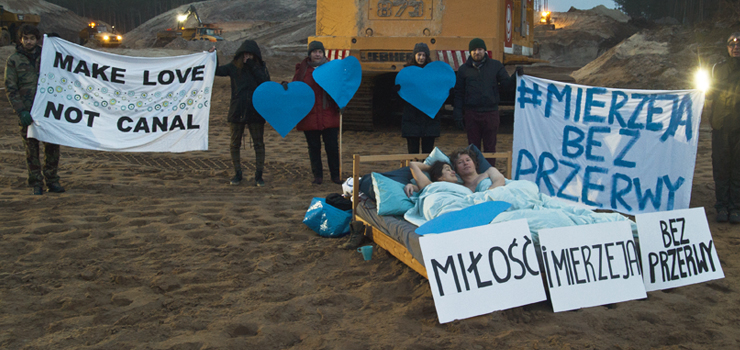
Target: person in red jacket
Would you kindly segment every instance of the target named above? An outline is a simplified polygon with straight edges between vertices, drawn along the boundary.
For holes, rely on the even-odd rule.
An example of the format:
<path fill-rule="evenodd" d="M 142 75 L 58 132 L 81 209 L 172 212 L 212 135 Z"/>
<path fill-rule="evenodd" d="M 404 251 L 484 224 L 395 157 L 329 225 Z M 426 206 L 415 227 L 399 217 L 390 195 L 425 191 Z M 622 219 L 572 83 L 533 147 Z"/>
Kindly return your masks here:
<path fill-rule="evenodd" d="M 313 184 L 321 184 L 323 180 L 323 172 L 321 156 L 321 139 L 323 138 L 332 183 L 342 184 L 339 172 L 339 146 L 338 141 L 340 121 L 340 112 L 337 104 L 315 81 L 312 74 L 315 69 L 328 61 L 325 55 L 323 43 L 313 40 L 308 46 L 308 57 L 296 65 L 296 70 L 292 81 L 302 81 L 311 87 L 315 94 L 315 103 L 308 115 L 297 124 L 297 130 L 304 132 L 308 146 L 309 157 L 314 178 Z"/>

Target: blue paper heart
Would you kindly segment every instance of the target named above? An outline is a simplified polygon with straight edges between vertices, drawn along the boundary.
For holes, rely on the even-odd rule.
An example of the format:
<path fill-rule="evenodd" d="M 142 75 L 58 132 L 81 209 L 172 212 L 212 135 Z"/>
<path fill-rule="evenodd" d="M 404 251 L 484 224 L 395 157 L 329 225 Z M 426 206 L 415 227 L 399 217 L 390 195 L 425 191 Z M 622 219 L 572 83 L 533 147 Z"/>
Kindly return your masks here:
<path fill-rule="evenodd" d="M 344 108 L 352 98 L 361 84 L 362 76 L 362 69 L 359 61 L 354 56 L 349 56 L 343 59 L 330 61 L 320 66 L 313 71 L 313 77 L 317 84 L 331 96 L 340 108 Z"/>
<path fill-rule="evenodd" d="M 450 212 L 444 214 L 423 224 L 414 231 L 419 235 L 442 233 L 489 224 L 497 215 L 505 211 L 511 207 L 510 203 L 503 201 L 488 201 L 458 211 Z"/>
<path fill-rule="evenodd" d="M 455 86 L 456 78 L 454 70 L 447 63 L 440 61 L 436 61 L 428 64 L 423 68 L 416 66 L 410 66 L 406 67 L 399 72 L 396 77 L 395 84 L 402 86 L 398 93 L 400 97 L 432 118 L 434 118 L 448 97 L 450 89 Z"/>
<path fill-rule="evenodd" d="M 281 84 L 269 81 L 261 84 L 255 90 L 252 97 L 253 105 L 259 114 L 284 138 L 311 110 L 315 102 L 315 98 L 313 90 L 306 84 L 302 82 L 292 82 L 288 84 L 288 90 L 285 90 Z"/>

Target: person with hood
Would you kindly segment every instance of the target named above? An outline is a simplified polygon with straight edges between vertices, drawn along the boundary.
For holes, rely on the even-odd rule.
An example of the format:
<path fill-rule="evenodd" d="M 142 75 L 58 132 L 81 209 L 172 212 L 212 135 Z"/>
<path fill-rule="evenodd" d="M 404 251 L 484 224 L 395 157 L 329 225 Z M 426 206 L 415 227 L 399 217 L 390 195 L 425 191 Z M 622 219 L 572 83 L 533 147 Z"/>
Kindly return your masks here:
<path fill-rule="evenodd" d="M 716 200 L 715 207 L 717 211 L 716 222 L 723 222 L 740 223 L 740 32 L 735 32 L 728 37 L 727 44 L 728 57 L 723 61 L 715 65 L 712 70 L 712 80 L 714 86 L 710 92 L 708 99 L 712 100 L 712 107 L 709 120 L 712 127 L 712 153 L 713 175 L 715 183 L 715 194 Z"/>
<path fill-rule="evenodd" d="M 230 153 L 234 167 L 235 175 L 230 181 L 230 185 L 238 185 L 243 178 L 240 157 L 240 150 L 246 126 L 251 136 L 256 158 L 256 170 L 254 180 L 257 186 L 264 186 L 263 173 L 265 157 L 265 145 L 263 140 L 265 119 L 255 110 L 252 101 L 252 96 L 256 88 L 262 83 L 271 79 L 266 64 L 262 58 L 260 48 L 254 40 L 245 40 L 236 52 L 234 58 L 229 64 L 217 66 L 215 76 L 229 76 L 231 83 L 231 99 L 227 119 L 230 126 Z M 213 52 L 216 47 L 212 47 L 208 52 Z"/>
<path fill-rule="evenodd" d="M 59 184 L 58 168 L 60 157 L 60 145 L 43 142 L 44 147 L 44 164 L 42 169 L 40 161 L 40 142 L 36 139 L 27 137 L 28 127 L 34 122 L 30 113 L 34 102 L 40 70 L 41 47 L 37 44 L 41 38 L 40 32 L 37 27 L 25 23 L 19 28 L 18 35 L 20 42 L 15 51 L 7 60 L 5 71 L 5 80 L 6 94 L 13 109 L 19 118 L 20 133 L 26 150 L 26 160 L 28 172 L 28 185 L 32 187 L 34 195 L 42 195 L 44 190 L 44 179 L 49 192 L 65 193 L 65 189 Z"/>
<path fill-rule="evenodd" d="M 308 57 L 296 64 L 295 73 L 292 81 L 300 81 L 305 83 L 313 89 L 315 96 L 315 103 L 308 115 L 297 124 L 296 129 L 304 132 L 308 146 L 308 151 L 312 172 L 314 176 L 313 184 L 321 184 L 323 180 L 323 171 L 321 155 L 321 140 L 323 137 L 324 147 L 327 155 L 327 159 L 332 183 L 342 184 L 340 173 L 339 145 L 338 141 L 340 121 L 340 112 L 337 103 L 316 82 L 313 77 L 314 70 L 328 61 L 326 57 L 323 43 L 313 40 L 308 46 Z"/>
<path fill-rule="evenodd" d="M 499 89 L 512 90 L 516 89 L 516 75 L 523 75 L 523 69 L 517 66 L 515 75 L 510 77 L 503 64 L 499 61 L 488 57 L 485 42 L 478 37 L 470 41 L 469 46 L 470 56 L 465 63 L 458 69 L 454 94 L 454 108 L 453 115 L 458 128 L 463 129 L 467 132 L 468 143 L 474 145 L 484 152 L 495 152 L 500 118 L 498 108 L 500 100 Z M 488 159 L 493 163 L 495 159 Z"/>
<path fill-rule="evenodd" d="M 409 103 L 405 101 L 402 116 L 402 137 L 407 138 L 408 154 L 415 154 L 421 153 L 428 154 L 434 149 L 435 138 L 440 136 L 440 120 L 437 118 L 432 118 Z M 413 55 L 408 61 L 405 67 L 412 66 L 423 68 L 431 61 L 429 47 L 424 43 L 417 43 L 414 48 Z"/>

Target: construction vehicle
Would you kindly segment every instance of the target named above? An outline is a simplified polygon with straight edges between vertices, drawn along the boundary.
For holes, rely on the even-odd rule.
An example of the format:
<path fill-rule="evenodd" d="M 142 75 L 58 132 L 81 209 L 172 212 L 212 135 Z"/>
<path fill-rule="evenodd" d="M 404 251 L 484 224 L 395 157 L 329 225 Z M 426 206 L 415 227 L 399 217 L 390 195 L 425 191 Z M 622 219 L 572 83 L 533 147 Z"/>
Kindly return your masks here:
<path fill-rule="evenodd" d="M 455 70 L 465 63 L 469 54 L 468 47 L 470 40 L 477 37 L 485 41 L 489 56 L 509 65 L 539 62 L 533 58 L 535 13 L 532 0 L 317 0 L 316 35 L 307 39 L 321 41 L 327 50 L 327 59 L 340 59 L 350 55 L 360 60 L 363 71 L 362 84 L 343 114 L 345 128 L 357 130 L 372 130 L 374 124 L 388 124 L 400 121 L 401 102 L 393 87 L 396 75 L 412 55 L 416 43 L 423 42 L 429 46 L 432 59 L 446 62 Z M 502 99 L 513 101 L 513 95 Z"/>
<path fill-rule="evenodd" d="M 220 36 L 223 30 L 210 23 L 203 23 L 194 6 L 191 4 L 186 13 L 177 16 L 177 26 L 157 33 L 157 40 L 154 46 L 163 46 L 177 38 L 180 37 L 190 41 L 208 41 L 213 42 L 225 40 Z M 187 26 L 187 23 L 191 17 L 197 21 L 196 27 Z"/>
<path fill-rule="evenodd" d="M 79 41 L 80 45 L 84 45 L 89 42 L 92 42 L 101 47 L 116 47 L 120 45 L 123 39 L 123 38 L 120 34 L 109 31 L 107 25 L 95 22 L 90 22 L 87 27 L 79 32 Z"/>
<path fill-rule="evenodd" d="M 5 46 L 14 43 L 18 44 L 21 38 L 17 38 L 17 32 L 20 26 L 24 24 L 29 24 L 37 26 L 40 22 L 40 16 L 35 14 L 20 14 L 5 10 L 1 4 L 0 7 L 0 26 L 1 30 L 0 37 L 0 46 Z"/>
<path fill-rule="evenodd" d="M 550 29 L 554 30 L 555 29 L 555 25 L 552 20 L 551 13 L 549 9 L 548 0 L 544 0 L 542 4 L 542 9 L 541 7 L 539 26 L 541 26 L 545 28 L 546 29 Z"/>

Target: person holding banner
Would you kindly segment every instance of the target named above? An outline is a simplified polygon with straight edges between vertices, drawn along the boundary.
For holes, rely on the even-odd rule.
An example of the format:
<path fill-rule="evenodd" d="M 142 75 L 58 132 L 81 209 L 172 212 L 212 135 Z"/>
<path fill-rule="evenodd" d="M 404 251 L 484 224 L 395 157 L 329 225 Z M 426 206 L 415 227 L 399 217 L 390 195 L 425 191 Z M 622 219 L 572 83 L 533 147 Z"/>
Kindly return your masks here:
<path fill-rule="evenodd" d="M 299 122 L 296 127 L 298 131 L 303 131 L 307 141 L 309 158 L 314 179 L 313 184 L 320 185 L 323 181 L 323 172 L 321 156 L 321 139 L 323 138 L 332 183 L 342 184 L 340 173 L 339 141 L 340 112 L 337 104 L 324 89 L 320 87 L 313 77 L 314 70 L 328 61 L 326 57 L 323 43 L 313 40 L 308 46 L 308 57 L 296 64 L 294 77 L 291 81 L 300 81 L 305 83 L 313 89 L 315 97 L 315 103 L 308 115 Z M 287 88 L 287 83 L 282 84 Z"/>
<path fill-rule="evenodd" d="M 28 185 L 32 187 L 34 195 L 42 195 L 44 190 L 44 179 L 49 192 L 65 193 L 65 189 L 59 184 L 58 170 L 60 155 L 60 145 L 44 142 L 44 162 L 43 171 L 40 161 L 40 142 L 36 139 L 27 137 L 28 128 L 34 121 L 30 113 L 36 93 L 40 69 L 41 47 L 37 44 L 41 38 L 40 31 L 34 26 L 25 23 L 19 28 L 18 35 L 21 44 L 16 47 L 16 51 L 7 60 L 5 71 L 5 78 L 6 94 L 12 107 L 19 118 L 20 133 L 26 150 L 26 160 L 28 172 Z"/>
<path fill-rule="evenodd" d="M 499 61 L 488 57 L 486 45 L 482 39 L 476 38 L 470 41 L 469 46 L 470 56 L 465 63 L 458 69 L 456 83 L 454 89 L 454 108 L 453 115 L 458 127 L 467 131 L 468 143 L 474 145 L 484 152 L 495 152 L 500 118 L 498 108 L 500 98 L 499 93 L 500 89 L 511 90 L 516 89 L 516 75 L 523 75 L 523 69 L 517 66 L 515 75 L 510 77 L 503 64 Z M 487 159 L 495 167 L 495 159 Z"/>
<path fill-rule="evenodd" d="M 408 154 L 419 154 L 417 153 L 429 154 L 434 148 L 435 138 L 440 136 L 440 119 L 436 118 L 431 118 L 405 100 L 402 115 L 402 137 L 407 139 Z M 429 47 L 424 43 L 417 43 L 414 48 L 413 54 L 404 67 L 413 66 L 424 68 L 427 64 L 432 62 Z"/>
<path fill-rule="evenodd" d="M 263 173 L 265 157 L 265 146 L 263 138 L 265 120 L 255 109 L 252 102 L 252 95 L 256 88 L 262 83 L 271 79 L 265 63 L 262 58 L 260 48 L 254 40 L 245 40 L 236 52 L 234 58 L 230 63 L 217 67 L 215 76 L 229 76 L 231 81 L 231 99 L 227 118 L 230 125 L 230 152 L 236 175 L 230 180 L 230 185 L 238 185 L 243 178 L 240 157 L 240 151 L 245 128 L 247 126 L 252 139 L 256 159 L 255 184 L 260 187 L 264 186 Z M 216 47 L 212 47 L 208 52 L 213 52 Z"/>
<path fill-rule="evenodd" d="M 740 32 L 735 32 L 729 36 L 727 42 L 728 58 L 724 61 L 716 64 L 712 70 L 712 75 L 715 86 L 710 93 L 709 97 L 713 102 L 710 118 L 712 129 L 712 157 L 716 202 L 715 207 L 717 211 L 716 222 L 723 222 L 740 223 L 740 62 Z"/>

